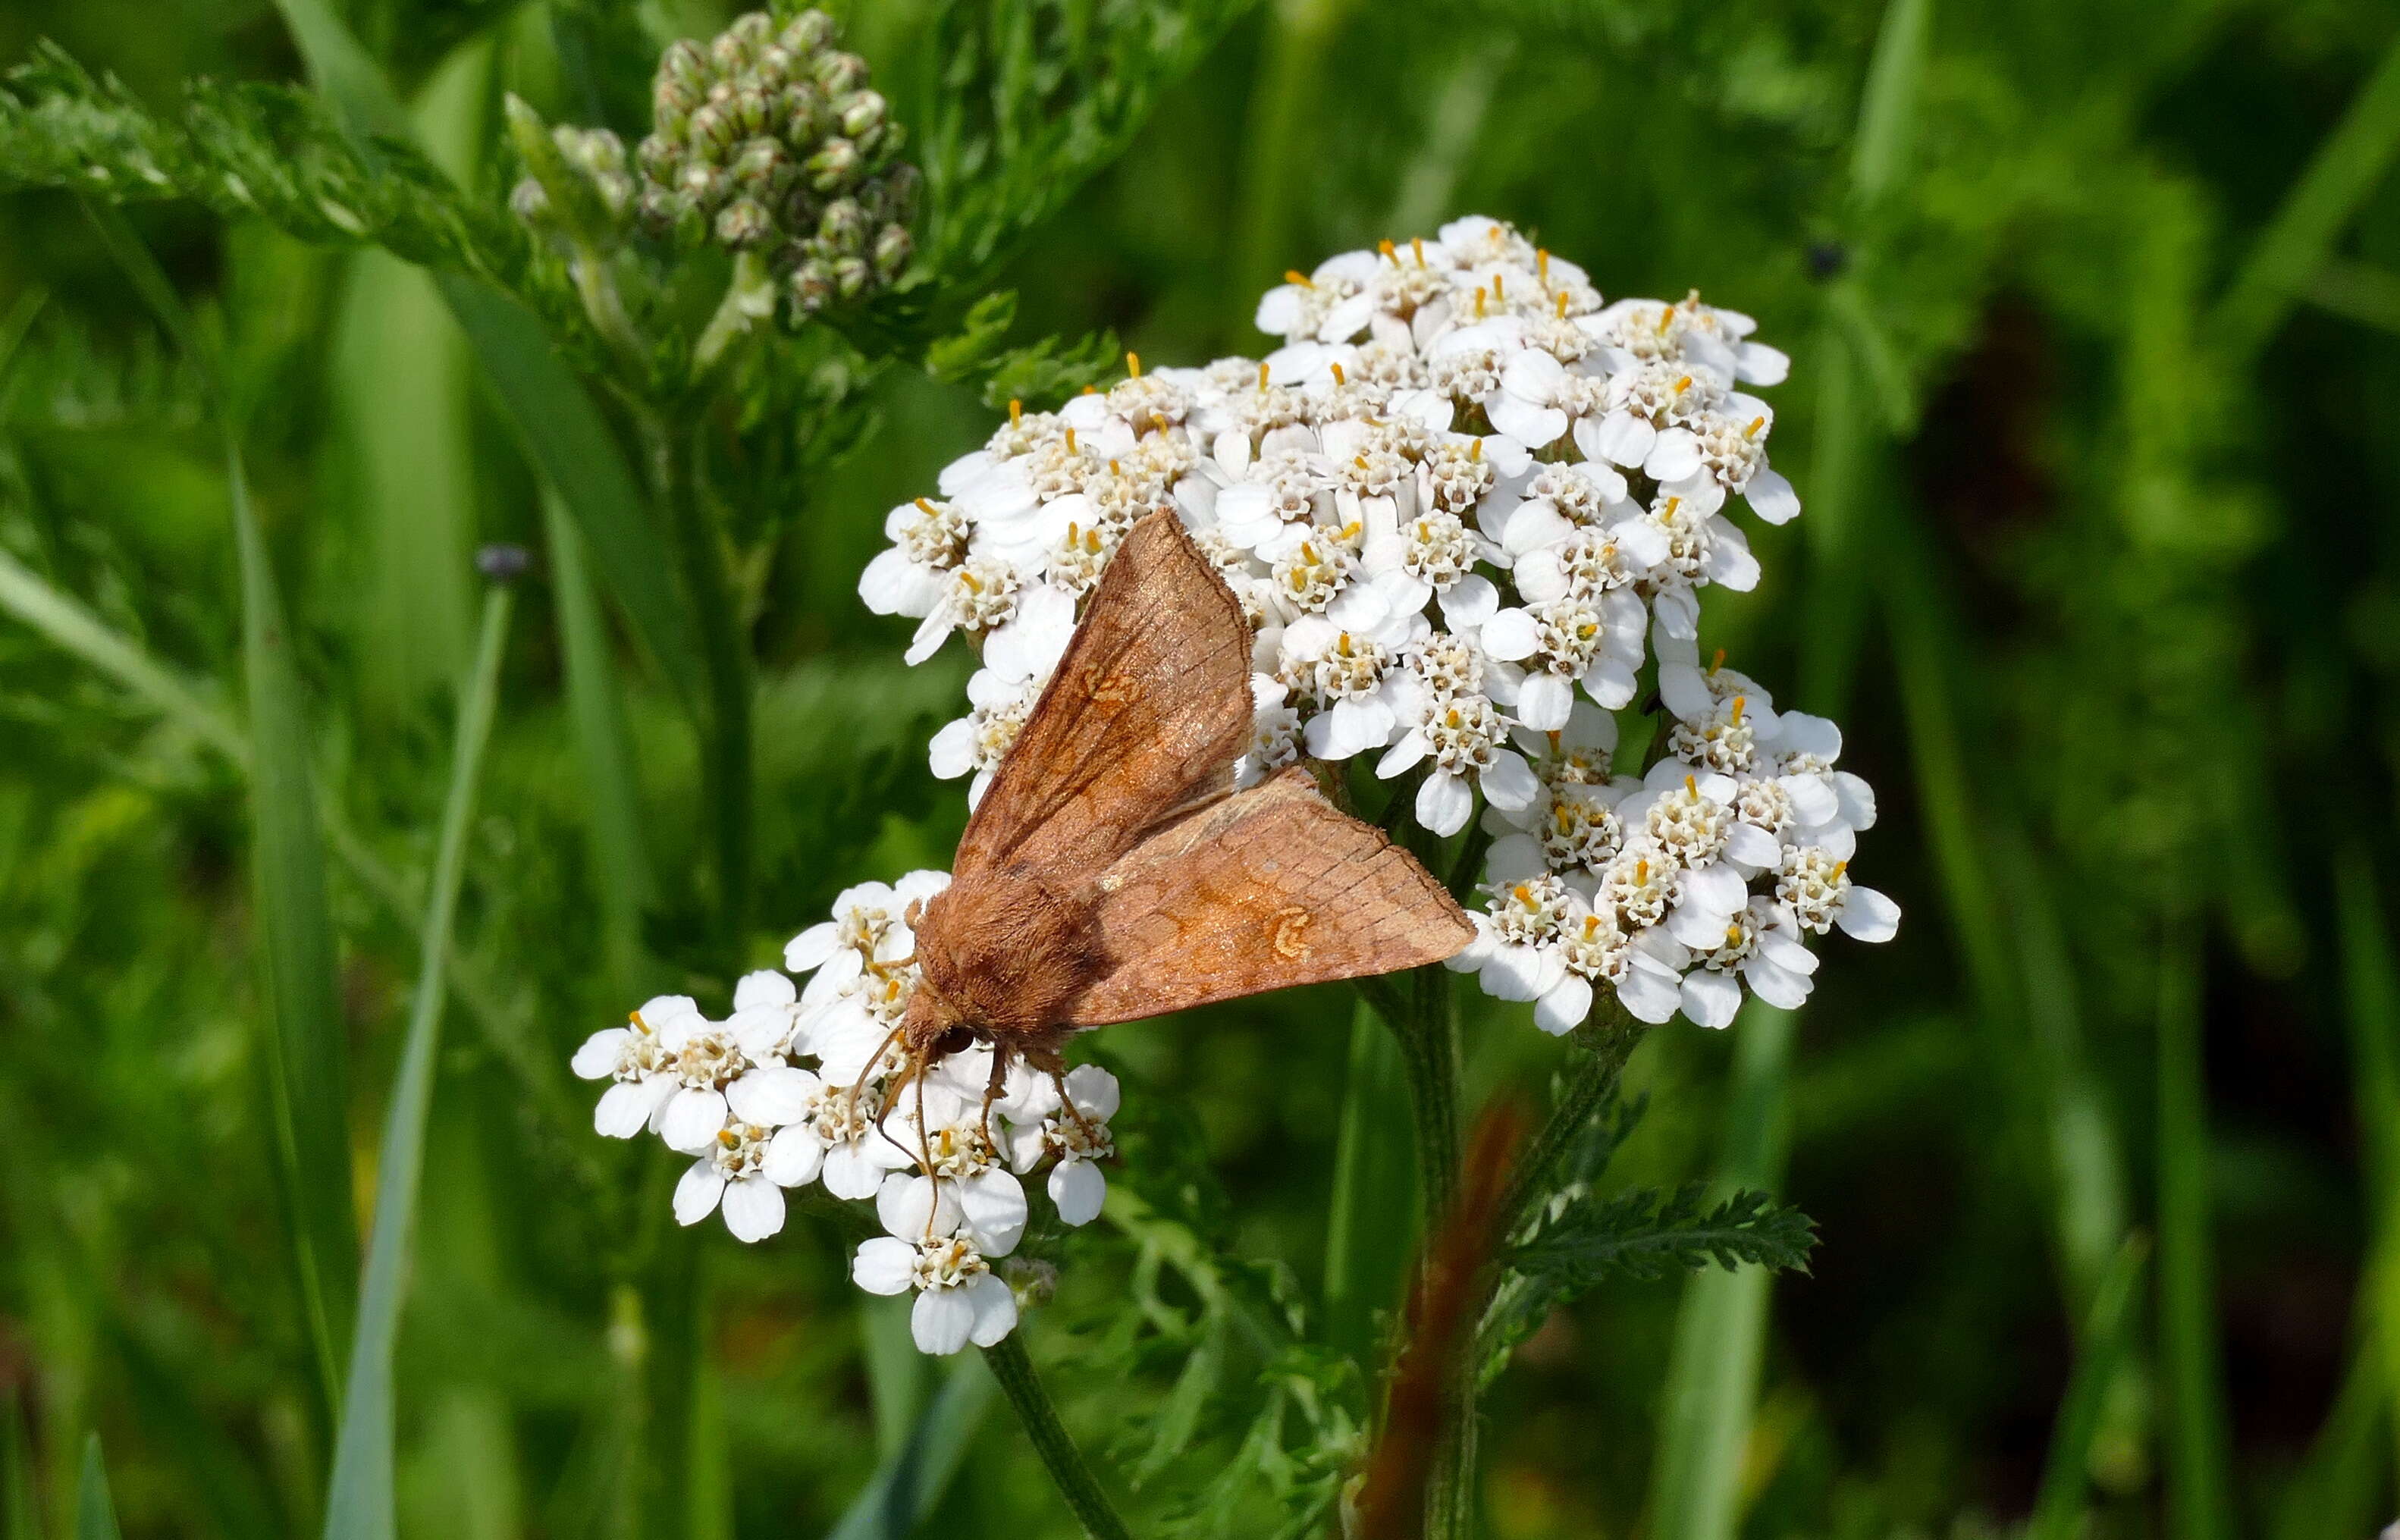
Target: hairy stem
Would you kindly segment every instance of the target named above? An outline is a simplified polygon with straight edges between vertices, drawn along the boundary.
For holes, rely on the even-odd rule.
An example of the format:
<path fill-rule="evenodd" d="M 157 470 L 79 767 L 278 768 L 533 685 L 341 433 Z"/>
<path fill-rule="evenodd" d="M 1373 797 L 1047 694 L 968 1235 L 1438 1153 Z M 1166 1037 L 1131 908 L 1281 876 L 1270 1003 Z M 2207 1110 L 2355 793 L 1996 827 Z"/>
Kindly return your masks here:
<path fill-rule="evenodd" d="M 665 514 L 702 640 L 702 661 L 709 694 L 702 728 L 702 770 L 715 841 L 720 937 L 737 949 L 747 932 L 751 848 L 751 678 L 746 646 L 732 596 L 730 566 L 722 541 L 698 501 L 692 456 L 678 429 L 654 414 L 647 414 L 642 426 L 653 493 Z"/>
<path fill-rule="evenodd" d="M 691 384 L 695 390 L 712 375 L 738 339 L 747 334 L 756 321 L 773 316 L 776 291 L 764 260 L 756 252 L 744 251 L 736 255 L 732 276 L 716 311 L 694 347 L 691 366 Z"/>
<path fill-rule="evenodd" d="M 1014 1332 L 985 1351 L 986 1361 L 1012 1406 L 1061 1496 L 1091 1540 L 1129 1540 L 1128 1532 L 1064 1426 L 1024 1347 L 1020 1333 Z"/>
<path fill-rule="evenodd" d="M 1576 1035 L 1591 1051 L 1582 1056 L 1548 1119 L 1520 1157 L 1502 1202 L 1500 1233 L 1504 1243 L 1517 1232 L 1537 1204 L 1548 1195 L 1557 1165 L 1618 1080 L 1640 1037 L 1640 1029 L 1619 1009 L 1614 1013 L 1614 1019 L 1603 1018 L 1589 1024 Z"/>

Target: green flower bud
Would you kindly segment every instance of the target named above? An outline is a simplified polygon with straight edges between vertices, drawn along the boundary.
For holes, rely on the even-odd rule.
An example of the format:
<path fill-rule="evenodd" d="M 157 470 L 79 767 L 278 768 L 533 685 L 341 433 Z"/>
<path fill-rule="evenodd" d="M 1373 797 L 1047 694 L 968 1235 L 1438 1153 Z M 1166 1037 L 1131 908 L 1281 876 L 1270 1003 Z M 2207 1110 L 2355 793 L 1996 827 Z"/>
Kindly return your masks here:
<path fill-rule="evenodd" d="M 801 264 L 794 269 L 787 282 L 797 320 L 804 320 L 821 310 L 834 296 L 834 280 L 829 266 L 811 259 Z"/>
<path fill-rule="evenodd" d="M 714 225 L 716 238 L 730 248 L 744 249 L 757 245 L 773 233 L 774 222 L 764 206 L 751 198 L 743 197 L 732 200 L 717 215 Z"/>
<path fill-rule="evenodd" d="M 789 155 L 779 142 L 764 137 L 748 140 L 735 156 L 730 168 L 731 184 L 744 194 L 765 202 L 772 199 L 788 182 L 792 173 Z"/>
<path fill-rule="evenodd" d="M 801 12 L 786 24 L 779 40 L 782 47 L 796 57 L 810 56 L 829 46 L 836 35 L 836 24 L 821 10 L 810 9 Z"/>
<path fill-rule="evenodd" d="M 866 214 L 858 201 L 852 198 L 839 198 L 827 205 L 819 219 L 817 232 L 820 241 L 836 250 L 854 253 L 863 251 L 867 226 Z"/>
<path fill-rule="evenodd" d="M 848 140 L 838 137 L 827 139 L 819 150 L 803 162 L 802 170 L 811 187 L 820 192 L 831 192 L 844 185 L 858 170 L 862 158 L 855 144 Z"/>
<path fill-rule="evenodd" d="M 876 238 L 871 260 L 876 274 L 886 284 L 893 282 L 906 271 L 913 256 L 913 238 L 905 226 L 894 224 L 884 226 Z"/>
<path fill-rule="evenodd" d="M 546 228 L 552 225 L 550 198 L 537 179 L 526 177 L 518 182 L 512 189 L 509 200 L 512 213 L 530 227 Z"/>
<path fill-rule="evenodd" d="M 842 133 L 855 139 L 881 127 L 887 115 L 887 103 L 880 94 L 871 89 L 860 89 L 848 96 L 840 105 L 839 121 Z"/>
<path fill-rule="evenodd" d="M 662 81 L 672 80 L 694 98 L 702 96 L 713 76 L 708 58 L 697 43 L 687 39 L 675 42 L 662 54 L 657 79 Z"/>
<path fill-rule="evenodd" d="M 829 96 L 839 98 L 864 85 L 868 74 L 865 61 L 856 55 L 839 51 L 826 51 L 817 57 L 813 71 L 815 79 Z"/>
<path fill-rule="evenodd" d="M 679 157 L 677 146 L 661 131 L 647 136 L 637 149 L 637 159 L 642 177 L 651 183 L 664 184 L 673 181 Z"/>
<path fill-rule="evenodd" d="M 844 257 L 835 262 L 832 268 L 836 291 L 843 299 L 853 299 L 865 292 L 873 279 L 873 273 L 867 263 L 859 257 Z"/>
<path fill-rule="evenodd" d="M 720 156 L 730 149 L 737 136 L 733 115 L 726 104 L 712 102 L 702 106 L 691 115 L 687 140 L 693 150 L 707 156 Z"/>

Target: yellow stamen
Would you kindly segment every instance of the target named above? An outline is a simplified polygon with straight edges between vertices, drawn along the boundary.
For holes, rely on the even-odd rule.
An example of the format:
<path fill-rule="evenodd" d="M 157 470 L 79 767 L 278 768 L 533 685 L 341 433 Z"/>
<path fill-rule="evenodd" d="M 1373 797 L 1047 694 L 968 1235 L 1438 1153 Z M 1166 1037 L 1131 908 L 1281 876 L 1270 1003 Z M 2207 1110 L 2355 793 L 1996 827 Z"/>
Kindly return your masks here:
<path fill-rule="evenodd" d="M 1138 353 L 1129 350 L 1125 355 L 1125 362 L 1129 378 L 1139 378 L 1140 375 L 1140 363 Z"/>
<path fill-rule="evenodd" d="M 1834 878 L 1840 879 L 1847 871 L 1848 860 L 1836 862 L 1833 868 L 1832 874 Z"/>
<path fill-rule="evenodd" d="M 1016 399 L 1011 399 L 1008 404 L 1012 426 L 1016 426 L 1021 423 L 1021 419 L 1023 413 L 1023 405 L 1021 400 Z"/>
<path fill-rule="evenodd" d="M 1480 463 L 1482 457 L 1482 441 L 1480 437 L 1471 441 L 1469 457 L 1471 463 Z"/>
<path fill-rule="evenodd" d="M 1732 703 L 1729 718 L 1731 724 L 1737 726 L 1740 724 L 1746 704 L 1746 696 L 1736 696 Z"/>
<path fill-rule="evenodd" d="M 1386 258 L 1391 260 L 1398 266 L 1395 242 L 1388 238 L 1378 241 L 1378 252 Z"/>
<path fill-rule="evenodd" d="M 1673 388 L 1673 392 L 1680 395 L 1690 387 L 1693 382 L 1693 377 L 1687 374 L 1677 379 Z"/>
<path fill-rule="evenodd" d="M 1086 385 L 1083 389 L 1081 393 L 1084 395 L 1094 395 L 1098 394 L 1097 385 Z"/>
<path fill-rule="evenodd" d="M 1330 371 L 1338 387 L 1346 385 L 1346 377 L 1342 366 L 1337 362 L 1330 364 Z"/>
<path fill-rule="evenodd" d="M 1259 364 L 1258 378 L 1258 388 L 1262 391 L 1268 388 L 1269 382 L 1270 369 L 1268 364 L 1262 362 Z"/>
<path fill-rule="evenodd" d="M 1423 268 L 1426 266 L 1424 254 L 1424 244 L 1421 238 L 1412 238 L 1411 245 L 1418 266 Z"/>
<path fill-rule="evenodd" d="M 1493 280 L 1493 291 L 1495 301 L 1505 303 L 1504 274 L 1494 273 Z"/>
<path fill-rule="evenodd" d="M 1355 457 L 1355 463 L 1357 468 L 1363 470 L 1370 469 L 1369 464 L 1362 452 Z"/>
<path fill-rule="evenodd" d="M 1725 945 L 1730 946 L 1738 945 L 1742 937 L 1739 924 L 1728 923 L 1725 934 Z"/>
<path fill-rule="evenodd" d="M 974 593 L 981 593 L 985 585 L 971 571 L 963 567 L 959 569 L 959 577 L 961 583 Z"/>
<path fill-rule="evenodd" d="M 1670 517 L 1674 514 L 1682 500 L 1679 496 L 1670 496 L 1667 500 L 1662 511 L 1662 516 Z"/>
<path fill-rule="evenodd" d="M 1486 309 L 1487 291 L 1484 287 L 1479 286 L 1476 292 L 1475 306 L 1475 315 L 1479 320 L 1484 318 Z"/>
<path fill-rule="evenodd" d="M 1647 883 L 1650 864 L 1646 857 L 1637 859 L 1636 879 L 1637 885 Z"/>
<path fill-rule="evenodd" d="M 1755 436 L 1766 424 L 1767 419 L 1763 414 L 1752 419 L 1743 433 L 1746 438 Z"/>
<path fill-rule="evenodd" d="M 1537 275 L 1542 284 L 1547 287 L 1548 282 L 1548 272 L 1549 258 L 1546 249 L 1536 248 Z M 1563 308 L 1564 298 L 1562 294 L 1561 302 Z"/>
<path fill-rule="evenodd" d="M 1709 671 L 1710 675 L 1712 676 L 1723 668 L 1726 653 L 1725 648 L 1718 648 L 1714 654 Z"/>
<path fill-rule="evenodd" d="M 1512 891 L 1512 895 L 1517 902 L 1523 905 L 1531 905 L 1532 897 L 1529 887 L 1523 884 L 1518 884 Z"/>
<path fill-rule="evenodd" d="M 1565 319 L 1570 300 L 1569 294 L 1562 291 L 1556 295 L 1556 319 L 1562 320 Z"/>
<path fill-rule="evenodd" d="M 1065 429 L 1064 440 L 1066 450 L 1070 456 L 1078 453 L 1076 439 L 1076 431 L 1073 428 L 1070 427 Z"/>
<path fill-rule="evenodd" d="M 1287 282 L 1302 287 L 1313 289 L 1315 285 L 1310 278 L 1295 269 L 1286 271 L 1285 278 Z"/>
<path fill-rule="evenodd" d="M 934 515 L 938 512 L 928 498 L 920 497 L 914 499 L 915 505 L 923 512 L 929 515 Z"/>
<path fill-rule="evenodd" d="M 1121 468 L 1118 459 L 1111 457 L 1107 464 L 1111 475 L 1122 475 Z"/>
<path fill-rule="evenodd" d="M 1340 538 L 1346 541 L 1356 539 L 1363 528 L 1362 522 L 1353 519 L 1340 529 Z"/>
<path fill-rule="evenodd" d="M 1685 778 L 1685 782 L 1687 796 L 1698 797 L 1696 779 L 1695 775 L 1687 774 Z"/>

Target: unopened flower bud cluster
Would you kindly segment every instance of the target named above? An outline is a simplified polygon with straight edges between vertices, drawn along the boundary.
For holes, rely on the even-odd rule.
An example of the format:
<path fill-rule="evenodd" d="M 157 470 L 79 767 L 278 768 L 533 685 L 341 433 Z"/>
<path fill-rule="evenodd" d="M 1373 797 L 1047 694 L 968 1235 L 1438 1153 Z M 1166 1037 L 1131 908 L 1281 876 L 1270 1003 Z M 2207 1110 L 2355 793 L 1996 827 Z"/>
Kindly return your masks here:
<path fill-rule="evenodd" d="M 896 157 L 904 135 L 858 56 L 836 48 L 837 26 L 825 13 L 808 9 L 778 27 L 765 11 L 743 15 L 706 45 L 680 40 L 664 53 L 653 84 L 654 131 L 638 147 L 638 215 L 652 233 L 706 239 L 766 257 L 797 316 L 805 317 L 838 300 L 852 300 L 898 279 L 914 252 L 908 229 L 920 184 L 917 169 Z"/>
<path fill-rule="evenodd" d="M 1742 314 L 1686 299 L 1604 301 L 1583 270 L 1490 219 L 1468 217 L 1425 238 L 1338 255 L 1266 293 L 1256 319 L 1281 344 L 1264 357 L 1142 372 L 1050 413 L 1013 411 L 986 444 L 945 469 L 934 493 L 893 509 L 860 591 L 871 609 L 920 619 L 910 663 L 961 634 L 979 655 L 966 714 L 934 737 L 933 768 L 981 795 L 1071 636 L 1081 607 L 1119 539 L 1147 511 L 1173 509 L 1216 563 L 1254 624 L 1255 736 L 1239 771 L 1246 784 L 1302 758 L 1330 764 L 1368 754 L 1381 778 L 1412 777 L 1416 822 L 1445 838 L 1478 821 L 1493 839 L 1476 943 L 1455 961 L 1496 997 L 1531 1002 L 1545 1030 L 1573 1029 L 1608 991 L 1638 1020 L 1729 1024 L 1745 990 L 1781 1007 L 1805 1000 L 1817 963 L 1807 941 L 1834 928 L 1872 942 L 1894 934 L 1897 907 L 1848 874 L 1856 834 L 1875 821 L 1872 790 L 1837 765 L 1841 735 L 1830 720 L 1776 710 L 1766 688 L 1699 653 L 1700 595 L 1711 586 L 1749 590 L 1761 575 L 1734 509 L 1779 525 L 1801 511 L 1793 485 L 1768 462 L 1774 409 L 1749 389 L 1780 384 L 1789 365 Z M 1616 721 L 1654 668 L 1668 752 L 1644 777 L 1615 774 Z"/>
<path fill-rule="evenodd" d="M 841 893 L 831 919 L 801 933 L 785 947 L 784 971 L 758 971 L 739 980 L 728 1018 L 709 1019 L 689 996 L 656 997 L 633 1013 L 626 1026 L 595 1032 L 573 1057 L 580 1077 L 610 1083 L 594 1113 L 600 1134 L 628 1139 L 648 1130 L 692 1161 L 673 1194 L 676 1220 L 690 1226 L 717 1212 L 737 1239 L 755 1243 L 779 1233 L 786 1219 L 785 1191 L 819 1182 L 836 1198 L 873 1204 L 881 1233 L 858 1247 L 852 1274 L 861 1288 L 879 1294 L 914 1293 L 912 1333 L 922 1351 L 938 1355 L 999 1342 L 1017 1321 L 1016 1296 L 993 1269 L 1019 1245 L 1031 1215 L 1022 1178 L 1046 1167 L 1045 1192 L 1062 1222 L 1080 1227 L 1099 1213 L 1120 1086 L 1106 1070 L 1086 1064 L 1056 1080 L 1015 1066 L 988 1107 L 992 1051 L 981 1047 L 948 1056 L 921 1076 L 905 1080 L 893 1035 L 917 981 L 910 909 L 948 885 L 948 874 L 919 870 L 893 884 L 868 883 Z"/>

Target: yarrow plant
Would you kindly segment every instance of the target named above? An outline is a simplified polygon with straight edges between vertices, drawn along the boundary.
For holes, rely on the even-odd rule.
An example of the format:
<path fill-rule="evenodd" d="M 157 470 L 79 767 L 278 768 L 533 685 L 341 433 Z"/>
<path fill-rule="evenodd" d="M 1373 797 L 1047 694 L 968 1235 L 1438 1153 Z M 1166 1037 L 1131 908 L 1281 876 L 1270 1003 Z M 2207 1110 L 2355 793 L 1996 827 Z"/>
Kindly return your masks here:
<path fill-rule="evenodd" d="M 893 508 L 859 591 L 870 609 L 920 621 L 906 660 L 921 663 L 957 636 L 978 655 L 966 713 L 933 736 L 931 767 L 979 800 L 1059 661 L 1115 546 L 1145 513 L 1171 511 L 1212 558 L 1253 625 L 1254 738 L 1236 772 L 1245 785 L 1298 762 L 1347 801 L 1346 760 L 1398 784 L 1386 822 L 1467 842 L 1480 867 L 1474 942 L 1449 963 L 1561 1035 L 1614 1008 L 1636 1022 L 1729 1026 L 1745 993 L 1787 1009 L 1806 1001 L 1819 962 L 1808 942 L 1834 929 L 1869 942 L 1895 934 L 1897 906 L 1848 875 L 1858 833 L 1875 823 L 1873 789 L 1839 765 L 1840 729 L 1826 718 L 1778 710 L 1763 684 L 1699 653 L 1701 592 L 1755 585 L 1760 570 L 1730 506 L 1779 524 L 1801 511 L 1792 486 L 1767 461 L 1773 409 L 1740 387 L 1780 383 L 1789 365 L 1743 315 L 1686 299 L 1605 302 L 1582 270 L 1490 218 L 1465 218 L 1426 238 L 1338 256 L 1265 294 L 1257 321 L 1283 343 L 1262 357 L 1143 372 L 1042 413 L 1022 410 L 941 474 L 935 493 Z M 832 917 L 792 940 L 783 972 L 744 977 L 722 1023 L 680 996 L 655 1000 L 583 1047 L 577 1071 L 613 1083 L 595 1114 L 603 1134 L 653 1132 L 693 1161 L 675 1197 L 686 1225 L 720 1211 L 735 1236 L 763 1240 L 784 1222 L 784 1191 L 819 1180 L 837 1198 L 873 1203 L 883 1233 L 860 1247 L 852 1274 L 870 1292 L 916 1292 L 915 1340 L 932 1354 L 996 1342 L 1015 1326 L 1016 1302 L 991 1264 L 1014 1251 L 1030 1218 L 1022 1178 L 1046 1166 L 1050 1204 L 1069 1226 L 1098 1215 L 1119 1085 L 1093 1065 L 1054 1080 L 1014 1067 L 988 1106 L 990 1049 L 974 1048 L 916 1073 L 893 1044 L 917 976 L 909 915 L 948 878 L 920 872 L 844 892 Z M 1646 677 L 1659 723 L 1645 770 L 1619 773 L 1617 714 L 1634 707 Z"/>

